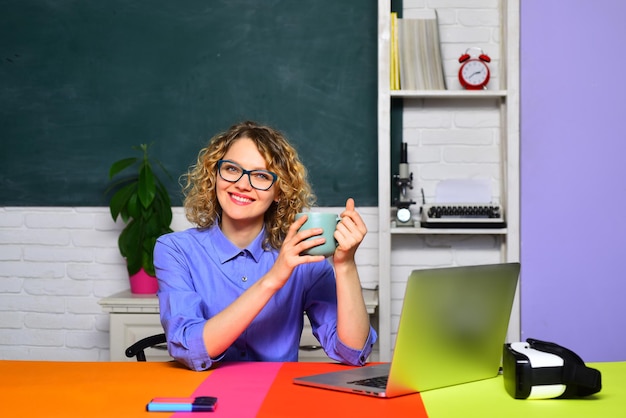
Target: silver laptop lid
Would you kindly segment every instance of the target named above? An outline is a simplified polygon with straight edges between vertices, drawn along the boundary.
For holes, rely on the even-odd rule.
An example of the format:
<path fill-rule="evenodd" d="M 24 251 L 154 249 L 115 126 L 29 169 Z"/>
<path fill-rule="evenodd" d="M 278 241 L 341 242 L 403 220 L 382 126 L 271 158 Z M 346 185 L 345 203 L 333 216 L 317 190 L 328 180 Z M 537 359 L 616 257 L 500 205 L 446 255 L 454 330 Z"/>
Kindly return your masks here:
<path fill-rule="evenodd" d="M 409 389 L 421 391 L 489 378 L 497 375 L 500 364 L 502 347 L 505 339 L 520 269 L 520 263 L 501 264 L 414 270 L 408 279 L 394 351 L 387 392 L 405 392 Z"/>

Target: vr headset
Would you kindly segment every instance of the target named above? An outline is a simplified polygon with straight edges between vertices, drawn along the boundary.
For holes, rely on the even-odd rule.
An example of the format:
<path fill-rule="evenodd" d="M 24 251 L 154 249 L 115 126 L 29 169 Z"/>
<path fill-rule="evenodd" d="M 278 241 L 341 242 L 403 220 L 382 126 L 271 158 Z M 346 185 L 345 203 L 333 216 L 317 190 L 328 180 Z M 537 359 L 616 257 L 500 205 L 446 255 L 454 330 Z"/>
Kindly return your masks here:
<path fill-rule="evenodd" d="M 503 357 L 503 373 L 505 389 L 515 399 L 575 398 L 591 395 L 601 390 L 601 374 L 598 370 L 587 367 L 582 359 L 572 351 L 556 344 L 529 338 L 524 342 L 517 342 L 504 344 Z"/>

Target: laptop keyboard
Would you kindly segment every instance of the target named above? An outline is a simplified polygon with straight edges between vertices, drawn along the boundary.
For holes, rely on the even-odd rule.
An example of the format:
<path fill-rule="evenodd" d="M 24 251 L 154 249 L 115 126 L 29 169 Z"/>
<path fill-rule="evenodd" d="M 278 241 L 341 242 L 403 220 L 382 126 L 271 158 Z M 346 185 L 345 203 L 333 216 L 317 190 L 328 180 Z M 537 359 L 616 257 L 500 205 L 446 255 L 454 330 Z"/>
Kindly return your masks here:
<path fill-rule="evenodd" d="M 388 376 L 379 376 L 381 377 L 376 377 L 353 381 L 347 383 L 353 384 L 384 389 L 387 386 Z"/>

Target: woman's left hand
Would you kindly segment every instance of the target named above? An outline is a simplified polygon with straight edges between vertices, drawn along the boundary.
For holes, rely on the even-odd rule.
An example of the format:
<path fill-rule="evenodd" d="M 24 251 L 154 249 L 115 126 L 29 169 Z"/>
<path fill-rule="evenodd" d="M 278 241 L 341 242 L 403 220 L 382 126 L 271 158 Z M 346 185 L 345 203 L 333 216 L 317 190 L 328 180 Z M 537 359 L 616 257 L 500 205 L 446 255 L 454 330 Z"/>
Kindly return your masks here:
<path fill-rule="evenodd" d="M 341 220 L 338 224 L 334 236 L 337 241 L 338 245 L 334 253 L 333 260 L 334 264 L 349 262 L 354 262 L 354 257 L 357 249 L 367 233 L 367 227 L 359 214 L 355 209 L 355 204 L 354 199 L 349 198 L 346 203 L 346 209 L 340 214 Z"/>

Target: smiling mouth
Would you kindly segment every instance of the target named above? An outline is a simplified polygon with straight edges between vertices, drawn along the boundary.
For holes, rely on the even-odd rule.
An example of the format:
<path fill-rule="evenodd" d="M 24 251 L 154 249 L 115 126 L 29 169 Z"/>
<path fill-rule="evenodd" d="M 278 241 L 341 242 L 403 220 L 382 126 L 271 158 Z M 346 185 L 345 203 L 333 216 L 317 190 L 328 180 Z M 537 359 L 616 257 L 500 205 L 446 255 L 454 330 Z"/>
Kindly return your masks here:
<path fill-rule="evenodd" d="M 242 196 L 234 194 L 231 193 L 231 198 L 237 202 L 244 203 L 249 203 L 253 202 L 253 199 L 252 199 Z"/>

